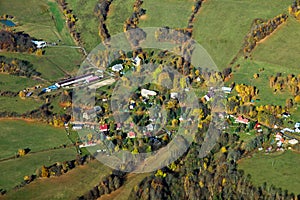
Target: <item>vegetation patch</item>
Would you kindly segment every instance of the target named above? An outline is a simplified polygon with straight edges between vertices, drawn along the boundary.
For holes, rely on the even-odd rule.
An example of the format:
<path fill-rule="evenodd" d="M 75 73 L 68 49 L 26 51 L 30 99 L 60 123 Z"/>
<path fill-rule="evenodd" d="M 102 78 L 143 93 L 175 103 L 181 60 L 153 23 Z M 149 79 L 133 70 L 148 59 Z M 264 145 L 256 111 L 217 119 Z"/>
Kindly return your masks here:
<path fill-rule="evenodd" d="M 251 181 L 256 185 L 263 185 L 264 182 L 267 182 L 269 188 L 271 184 L 277 187 L 281 187 L 282 191 L 287 190 L 296 194 L 300 194 L 300 187 L 299 176 L 300 170 L 298 166 L 300 165 L 300 155 L 291 151 L 286 151 L 285 153 L 277 155 L 273 155 L 257 154 L 251 158 L 242 160 L 239 164 L 239 168 L 244 170 L 246 173 L 251 175 Z"/>
<path fill-rule="evenodd" d="M 30 152 L 34 152 L 51 148 L 58 147 L 64 144 L 69 144 L 71 143 L 66 134 L 65 130 L 61 128 L 55 128 L 44 124 L 38 123 L 28 122 L 20 120 L 0 120 L 0 125 L 2 130 L 1 133 L 1 142 L 0 142 L 2 149 L 0 156 L 0 160 L 1 159 L 13 156 L 17 153 L 18 149 L 24 149 L 29 148 Z"/>

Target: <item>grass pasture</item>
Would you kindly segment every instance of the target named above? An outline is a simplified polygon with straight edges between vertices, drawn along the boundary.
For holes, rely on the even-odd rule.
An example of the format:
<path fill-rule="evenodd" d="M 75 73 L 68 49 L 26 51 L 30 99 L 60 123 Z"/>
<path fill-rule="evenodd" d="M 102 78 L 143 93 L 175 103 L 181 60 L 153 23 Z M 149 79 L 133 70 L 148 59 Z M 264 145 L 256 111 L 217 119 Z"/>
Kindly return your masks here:
<path fill-rule="evenodd" d="M 0 145 L 1 149 L 0 158 L 1 159 L 9 157 L 14 156 L 16 152 L 20 149 L 30 148 L 32 152 L 43 150 L 59 146 L 63 144 L 71 144 L 70 140 L 67 138 L 65 130 L 61 128 L 56 128 L 43 124 L 31 122 L 28 122 L 20 120 L 0 120 L 0 125 L 1 129 L 0 133 L 1 137 Z"/>
<path fill-rule="evenodd" d="M 300 184 L 299 180 L 300 168 L 299 169 L 300 161 L 300 154 L 291 151 L 287 151 L 282 154 L 276 155 L 266 155 L 262 153 L 257 154 L 253 156 L 253 157 L 249 159 L 245 159 L 241 160 L 239 164 L 239 168 L 244 170 L 246 174 L 251 174 L 251 180 L 255 185 L 259 186 L 266 182 L 269 186 L 272 184 L 277 187 L 281 187 L 283 191 L 287 189 L 287 190 L 296 194 L 300 194 Z"/>
<path fill-rule="evenodd" d="M 281 27 L 270 37 L 265 41 L 257 46 L 253 52 L 253 58 L 256 60 L 270 63 L 275 64 L 282 66 L 280 71 L 285 71 L 290 70 L 291 73 L 298 74 L 300 73 L 299 70 L 300 64 L 299 66 L 300 43 L 300 22 L 295 20 L 294 18 L 290 17 L 285 24 Z"/>
<path fill-rule="evenodd" d="M 44 102 L 40 101 L 34 99 L 30 97 L 23 100 L 19 96 L 13 97 L 5 97 L 1 96 L 0 99 L 0 112 L 6 111 L 9 112 L 15 112 L 19 114 L 22 114 L 28 111 L 30 111 L 39 108 L 43 103 Z"/>
<path fill-rule="evenodd" d="M 194 5 L 194 1 L 192 0 L 167 0 L 163 1 L 157 0 L 152 0 L 150 1 L 145 1 L 142 5 L 142 9 L 143 7 L 146 11 L 146 15 L 140 20 L 139 26 L 142 27 L 160 27 L 167 26 L 171 28 L 183 28 L 187 27 L 188 23 L 188 20 L 192 12 L 192 6 Z"/>
<path fill-rule="evenodd" d="M 17 92 L 25 88 L 30 87 L 41 84 L 39 81 L 34 80 L 24 77 L 15 76 L 7 74 L 0 74 L 0 90 L 11 91 Z"/>
<path fill-rule="evenodd" d="M 6 161 L 0 162 L 1 174 L 0 184 L 0 188 L 6 189 L 8 191 L 14 187 L 22 182 L 25 175 L 30 175 L 35 174 L 37 169 L 43 165 L 48 166 L 53 164 L 56 162 L 62 162 L 68 160 L 72 160 L 76 158 L 76 152 L 75 148 L 68 148 L 66 149 L 59 149 L 43 152 L 33 154 L 29 154 L 23 157 Z M 8 199 L 20 199 L 21 196 L 23 200 L 24 199 L 32 199 L 30 198 L 24 198 L 19 192 L 18 196 L 13 197 Z M 41 198 L 41 196 L 38 197 Z"/>
<path fill-rule="evenodd" d="M 110 10 L 108 14 L 106 24 L 109 32 L 111 36 L 112 36 L 119 33 L 123 33 L 123 26 L 126 19 L 130 17 L 133 12 L 133 6 L 135 1 L 133 0 L 129 0 L 125 1 L 121 0 L 114 0 L 111 5 L 110 8 Z M 145 1 L 142 6 L 143 8 L 144 6 Z"/>
<path fill-rule="evenodd" d="M 33 54 L 33 55 L 17 53 L 9 53 L 1 52 L 0 55 L 22 59 L 30 61 L 38 71 L 42 73 L 42 77 L 48 80 L 53 81 L 64 76 L 65 72 L 70 73 L 76 71 L 81 62 L 81 54 L 76 49 L 64 46 L 74 46 L 74 42 L 70 35 L 65 22 L 64 17 L 56 2 L 44 0 L 32 0 L 25 3 L 23 1 L 13 0 L 8 1 L 0 0 L 0 13 L 3 13 L 13 15 L 18 25 L 15 29 L 17 31 L 23 31 L 33 37 L 50 42 L 55 42 L 64 47 L 51 47 L 45 49 L 45 55 L 39 57 Z"/>
<path fill-rule="evenodd" d="M 55 177 L 47 179 L 41 179 L 31 183 L 25 187 L 17 191 L 12 192 L 7 194 L 4 199 L 17 199 L 21 197 L 24 199 L 40 200 L 45 199 L 75 199 L 77 197 L 82 195 L 100 182 L 102 177 L 108 175 L 112 170 L 95 160 L 84 166 L 80 166 L 63 175 L 59 177 Z"/>
<path fill-rule="evenodd" d="M 196 18 L 194 25 L 194 39 L 200 43 L 208 52 L 212 57 L 219 69 L 224 69 L 235 56 L 242 46 L 244 38 L 250 29 L 252 21 L 256 18 L 270 19 L 282 13 L 287 13 L 288 7 L 293 1 L 277 0 L 279 1 L 267 0 L 263 1 L 257 0 L 246 1 L 236 0 L 227 0 L 225 1 L 205 1 L 200 11 Z"/>
<path fill-rule="evenodd" d="M 274 94 L 272 90 L 269 86 L 269 78 L 271 75 L 275 75 L 280 72 L 285 76 L 292 72 L 292 69 L 286 69 L 285 74 L 282 70 L 282 67 L 277 65 L 268 63 L 241 59 L 237 62 L 241 65 L 239 69 L 234 69 L 233 75 L 233 79 L 229 80 L 229 83 L 233 82 L 241 84 L 244 84 L 256 86 L 259 90 L 259 94 L 260 102 L 255 103 L 258 105 L 268 105 L 266 104 L 280 105 L 284 106 L 287 98 L 292 98 L 292 96 L 289 92 L 285 91 Z M 256 79 L 252 78 L 255 73 L 259 73 L 260 77 Z M 264 72 L 259 72 L 260 68 L 264 68 Z"/>
<path fill-rule="evenodd" d="M 97 18 L 94 14 L 94 8 L 98 2 L 98 0 L 84 0 L 80 1 L 76 0 L 66 0 L 68 1 L 65 1 L 69 3 L 68 7 L 69 7 L 73 10 L 73 14 L 77 16 L 78 20 L 76 23 L 76 27 L 81 34 L 81 37 L 84 43 L 84 46 L 88 52 L 89 52 L 97 46 L 101 41 L 100 37 L 98 33 L 98 28 L 99 22 Z"/>
<path fill-rule="evenodd" d="M 76 49 L 72 48 L 64 47 L 48 47 L 46 50 L 45 55 L 41 56 L 32 55 L 25 53 L 0 52 L 0 56 L 1 55 L 8 57 L 16 58 L 29 61 L 37 71 L 41 73 L 41 77 L 49 81 L 53 82 L 65 76 L 65 74 L 71 74 L 71 73 L 75 74 L 81 62 L 81 57 Z"/>

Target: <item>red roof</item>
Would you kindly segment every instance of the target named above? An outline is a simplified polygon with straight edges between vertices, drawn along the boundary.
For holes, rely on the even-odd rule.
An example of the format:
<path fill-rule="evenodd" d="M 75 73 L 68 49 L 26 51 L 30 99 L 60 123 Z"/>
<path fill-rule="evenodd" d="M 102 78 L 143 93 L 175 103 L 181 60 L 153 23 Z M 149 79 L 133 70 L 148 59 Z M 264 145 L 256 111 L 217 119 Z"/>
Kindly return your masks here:
<path fill-rule="evenodd" d="M 244 118 L 241 116 L 240 116 L 235 120 L 238 122 L 242 123 L 246 123 L 246 124 L 250 121 L 248 119 Z"/>
<path fill-rule="evenodd" d="M 128 132 L 127 136 L 130 138 L 135 138 L 135 136 L 136 136 L 134 132 L 130 131 L 132 132 Z"/>
<path fill-rule="evenodd" d="M 107 131 L 108 129 L 108 125 L 106 124 L 102 125 L 100 125 L 100 130 L 103 131 Z"/>

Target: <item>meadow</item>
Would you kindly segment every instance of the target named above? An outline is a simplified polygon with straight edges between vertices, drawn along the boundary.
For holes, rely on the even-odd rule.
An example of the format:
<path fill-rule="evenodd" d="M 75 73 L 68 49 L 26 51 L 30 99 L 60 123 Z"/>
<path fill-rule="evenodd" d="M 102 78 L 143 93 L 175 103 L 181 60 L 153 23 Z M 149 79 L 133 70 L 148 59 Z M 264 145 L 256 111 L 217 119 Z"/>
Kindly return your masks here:
<path fill-rule="evenodd" d="M 102 177 L 108 175 L 111 171 L 111 169 L 95 160 L 86 165 L 77 167 L 65 174 L 57 178 L 57 177 L 36 180 L 20 190 L 9 193 L 3 199 L 18 199 L 21 195 L 23 199 L 36 199 L 40 200 L 45 199 L 74 199 L 77 197 L 82 195 L 100 182 Z"/>
<path fill-rule="evenodd" d="M 24 77 L 15 76 L 7 74 L 0 74 L 0 90 L 6 91 L 10 91 L 17 92 L 24 89 L 25 88 L 31 87 L 36 85 L 40 85 L 41 83 L 38 81 Z"/>
<path fill-rule="evenodd" d="M 19 114 L 22 114 L 28 111 L 30 111 L 38 108 L 43 105 L 44 102 L 40 100 L 36 100 L 31 97 L 25 99 L 21 99 L 19 96 L 13 97 L 8 97 L 0 96 L 0 112 L 5 112 L 3 111 L 11 112 L 15 112 Z"/>
<path fill-rule="evenodd" d="M 228 82 L 229 85 L 232 81 L 239 84 L 244 84 L 256 86 L 259 91 L 258 99 L 259 97 L 260 101 L 255 103 L 257 105 L 265 105 L 269 104 L 285 106 L 286 98 L 292 98 L 292 96 L 289 92 L 285 91 L 274 93 L 272 89 L 269 85 L 269 78 L 272 74 L 274 77 L 277 73 L 281 72 L 285 76 L 294 71 L 288 68 L 283 73 L 282 67 L 278 65 L 259 61 L 239 59 L 237 63 L 241 65 L 238 69 L 236 68 L 233 69 L 233 77 Z M 259 78 L 256 79 L 252 76 L 256 73 L 259 73 Z M 264 69 L 263 71 L 259 71 L 260 69 Z"/>
<path fill-rule="evenodd" d="M 65 1 L 69 3 L 68 7 L 70 7 L 73 11 L 73 13 L 77 16 L 78 20 L 76 23 L 76 27 L 81 34 L 81 39 L 82 39 L 84 44 L 83 44 L 87 51 L 89 52 L 93 49 L 99 44 L 100 44 L 101 40 L 98 34 L 98 29 L 99 21 L 95 15 L 94 12 L 94 7 L 95 7 L 98 0 L 84 0 L 80 1 L 74 0 L 66 0 L 68 1 Z"/>
<path fill-rule="evenodd" d="M 37 169 L 41 168 L 44 165 L 49 166 L 57 162 L 61 162 L 75 159 L 77 153 L 75 148 L 67 148 L 65 149 L 59 149 L 42 152 L 31 154 L 26 155 L 23 157 L 0 162 L 1 174 L 0 184 L 0 188 L 6 189 L 8 191 L 23 181 L 24 176 L 29 175 L 35 174 Z M 18 199 L 22 196 L 23 199 L 32 199 L 30 198 L 26 198 L 19 193 Z M 11 199 L 17 199 L 15 197 Z M 12 143 L 12 141 L 9 142 Z"/>
<path fill-rule="evenodd" d="M 50 81 L 53 81 L 64 76 L 65 74 L 72 73 L 77 70 L 82 60 L 82 56 L 76 49 L 65 46 L 75 46 L 74 42 L 70 35 L 65 23 L 64 17 L 58 6 L 54 1 L 41 0 L 34 0 L 26 2 L 26 6 L 24 3 L 17 0 L 5 1 L 1 0 L 0 13 L 4 13 L 12 15 L 15 17 L 14 21 L 19 25 L 13 29 L 16 31 L 22 31 L 37 39 L 49 42 L 55 42 L 62 47 L 50 47 L 45 49 L 45 55 L 41 56 L 37 56 L 33 54 L 9 53 L 1 52 L 0 54 L 9 57 L 14 57 L 30 61 L 38 71 L 42 73 L 42 77 Z"/>
<path fill-rule="evenodd" d="M 276 1 L 268 0 L 263 1 L 257 0 L 248 1 L 232 0 L 225 1 L 207 1 L 203 3 L 199 13 L 196 17 L 193 31 L 194 39 L 202 45 L 208 52 L 210 54 L 217 65 L 221 70 L 227 67 L 227 66 L 235 56 L 241 48 L 243 43 L 244 38 L 250 30 L 251 24 L 255 18 L 270 19 L 282 13 L 287 13 L 288 7 L 291 3 L 291 1 L 280 0 Z"/>
<path fill-rule="evenodd" d="M 129 18 L 132 14 L 133 12 L 133 8 L 134 0 L 128 0 L 125 2 L 121 0 L 114 0 L 111 5 L 110 8 L 110 10 L 108 14 L 106 23 L 107 25 L 108 30 L 111 36 L 112 36 L 119 33 L 123 33 L 123 27 L 124 23 L 128 17 Z M 144 3 L 142 6 L 143 7 Z"/>
<path fill-rule="evenodd" d="M 64 144 L 69 144 L 72 142 L 68 138 L 64 129 L 62 128 L 55 128 L 45 124 L 33 122 L 28 122 L 21 120 L 6 120 L 2 119 L 0 122 L 1 131 L 0 132 L 1 139 L 0 144 L 1 148 L 0 159 L 1 159 L 13 156 L 17 153 L 18 149 L 30 148 L 32 150 L 29 152 L 35 152 L 51 148 L 60 146 Z"/>
<path fill-rule="evenodd" d="M 161 1 L 157 0 L 153 0 L 151 1 L 145 1 L 142 5 L 142 9 L 143 7 L 146 11 L 146 15 L 140 20 L 139 26 L 142 27 L 162 27 L 167 26 L 171 28 L 183 28 L 187 27 L 188 23 L 188 20 L 192 12 L 192 6 L 194 5 L 194 1 L 190 0 L 169 0 Z"/>
<path fill-rule="evenodd" d="M 265 41 L 257 46 L 253 52 L 253 59 L 260 61 L 267 62 L 271 64 L 274 64 L 282 66 L 281 69 L 282 72 L 285 72 L 289 71 L 290 73 L 299 74 L 299 67 L 300 39 L 299 41 L 300 33 L 300 22 L 295 20 L 294 18 L 290 17 L 284 25 L 279 28 L 276 32 Z"/>
<path fill-rule="evenodd" d="M 300 161 L 300 155 L 297 153 L 291 151 L 287 151 L 281 154 L 275 154 L 268 155 L 261 153 L 256 154 L 251 158 L 244 159 L 239 162 L 239 168 L 244 170 L 246 174 L 251 174 L 251 181 L 257 186 L 261 186 L 265 181 L 269 187 L 272 184 L 277 187 L 281 187 L 283 191 L 287 189 L 287 190 L 296 194 L 300 194 L 300 184 L 299 179 L 300 167 L 299 169 Z"/>

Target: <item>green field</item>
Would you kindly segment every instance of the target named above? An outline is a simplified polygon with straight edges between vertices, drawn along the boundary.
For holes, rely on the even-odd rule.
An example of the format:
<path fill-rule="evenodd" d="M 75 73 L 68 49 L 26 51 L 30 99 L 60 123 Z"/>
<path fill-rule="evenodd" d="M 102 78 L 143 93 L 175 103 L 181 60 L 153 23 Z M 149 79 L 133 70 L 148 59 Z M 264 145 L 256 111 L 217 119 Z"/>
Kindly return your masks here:
<path fill-rule="evenodd" d="M 281 72 L 291 71 L 291 73 L 298 74 L 300 73 L 299 68 L 300 39 L 300 22 L 295 20 L 294 18 L 290 17 L 285 24 L 281 27 L 269 38 L 261 44 L 259 44 L 253 53 L 253 59 L 274 64 L 282 66 Z"/>
<path fill-rule="evenodd" d="M 41 84 L 41 82 L 24 77 L 22 77 L 6 74 L 0 74 L 0 90 L 5 91 L 10 91 L 17 92 L 24 89 L 24 88 L 36 86 Z"/>
<path fill-rule="evenodd" d="M 27 186 L 17 191 L 12 192 L 7 194 L 4 199 L 17 199 L 21 197 L 24 199 L 35 199 L 39 200 L 46 199 L 44 200 L 53 199 L 74 199 L 77 197 L 82 195 L 91 189 L 101 181 L 101 178 L 107 175 L 111 172 L 111 169 L 107 167 L 95 160 L 84 166 L 80 166 L 63 175 L 58 178 L 41 179 L 31 183 Z"/>
<path fill-rule="evenodd" d="M 140 20 L 139 26 L 142 27 L 160 27 L 167 26 L 171 28 L 183 28 L 187 27 L 188 23 L 188 20 L 192 12 L 192 6 L 194 5 L 194 1 L 190 0 L 167 0 L 163 1 L 157 0 L 152 0 L 150 1 L 146 1 L 142 4 L 142 8 L 146 9 L 146 14 L 145 18 Z"/>
<path fill-rule="evenodd" d="M 6 111 L 11 112 L 15 112 L 19 114 L 22 114 L 28 111 L 30 111 L 38 108 L 43 105 L 43 102 L 39 100 L 36 100 L 31 97 L 25 99 L 21 99 L 19 96 L 13 97 L 5 97 L 1 96 L 0 99 L 0 112 Z"/>
<path fill-rule="evenodd" d="M 123 33 L 123 27 L 125 20 L 131 16 L 133 12 L 133 5 L 135 1 L 133 0 L 128 0 L 125 2 L 122 0 L 114 0 L 111 5 L 110 8 L 110 10 L 108 14 L 106 24 L 109 32 L 111 36 L 112 36 L 119 33 Z"/>
<path fill-rule="evenodd" d="M 14 20 L 19 26 L 15 27 L 16 31 L 23 31 L 33 37 L 50 42 L 55 42 L 62 46 L 74 46 L 74 42 L 70 35 L 65 23 L 64 17 L 56 2 L 44 0 L 33 0 L 25 3 L 21 1 L 15 0 L 8 1 L 0 0 L 0 13 L 9 14 L 15 16 Z M 10 57 L 14 57 L 30 61 L 38 71 L 42 73 L 42 77 L 48 80 L 53 81 L 64 76 L 65 73 L 72 73 L 77 70 L 81 62 L 82 57 L 78 50 L 70 47 L 50 47 L 45 49 L 45 55 L 40 57 L 34 55 L 15 53 L 7 53 L 1 52 L 0 55 L 4 55 Z"/>
<path fill-rule="evenodd" d="M 78 69 L 81 62 L 81 57 L 78 53 L 76 49 L 72 48 L 64 47 L 48 47 L 46 50 L 45 55 L 41 56 L 32 55 L 25 53 L 16 53 L 4 52 L 0 52 L 0 56 L 1 55 L 8 57 L 16 58 L 29 61 L 37 71 L 41 73 L 41 77 L 49 81 L 53 82 L 58 79 L 62 78 L 67 74 L 76 74 Z"/>
<path fill-rule="evenodd" d="M 88 52 L 89 52 L 97 46 L 101 41 L 101 40 L 98 34 L 98 28 L 99 22 L 97 18 L 94 14 L 94 8 L 98 0 L 84 0 L 80 1 L 76 0 L 66 0 L 68 1 L 65 1 L 69 3 L 68 7 L 69 7 L 73 10 L 73 14 L 77 15 L 78 21 L 76 22 L 76 26 L 78 30 L 81 34 L 81 37 L 84 43 L 84 46 Z"/>
<path fill-rule="evenodd" d="M 75 148 L 68 148 L 66 149 L 60 149 L 43 152 L 33 154 L 29 154 L 21 158 L 14 159 L 0 162 L 1 174 L 0 187 L 9 191 L 14 187 L 22 182 L 25 175 L 30 175 L 35 174 L 37 169 L 41 167 L 42 165 L 49 166 L 57 162 L 61 162 L 76 159 L 76 152 Z M 19 194 L 18 198 L 22 197 L 24 199 L 30 199 L 26 198 Z"/>
<path fill-rule="evenodd" d="M 280 105 L 284 106 L 287 98 L 292 98 L 292 95 L 286 91 L 278 92 L 275 95 L 272 90 L 269 86 L 269 78 L 272 74 L 274 77 L 277 73 L 282 72 L 283 76 L 287 75 L 294 71 L 291 69 L 286 69 L 286 72 L 284 73 L 279 65 L 272 64 L 250 60 L 241 59 L 237 62 L 241 65 L 239 69 L 234 69 L 233 78 L 227 83 L 235 82 L 235 83 L 251 85 L 255 86 L 259 89 L 259 93 L 258 97 L 260 100 L 260 102 L 257 102 L 256 105 L 268 105 L 266 104 Z M 256 79 L 252 78 L 255 73 L 259 73 L 260 77 Z M 261 69 L 264 68 L 264 71 L 260 72 L 259 69 Z"/>
<path fill-rule="evenodd" d="M 244 170 L 246 174 L 251 174 L 251 181 L 257 186 L 261 185 L 266 181 L 269 187 L 272 184 L 277 187 L 281 187 L 284 191 L 286 188 L 289 192 L 293 192 L 295 194 L 300 194 L 300 184 L 299 180 L 300 168 L 299 169 L 300 161 L 300 154 L 295 153 L 290 151 L 286 151 L 285 153 L 278 155 L 266 155 L 261 153 L 255 155 L 249 159 L 243 159 L 239 164 L 239 168 Z"/>
<path fill-rule="evenodd" d="M 16 152 L 20 149 L 30 148 L 32 152 L 43 150 L 59 146 L 63 144 L 71 144 L 70 140 L 67 138 L 65 130 L 62 128 L 56 128 L 43 124 L 30 122 L 26 122 L 21 120 L 0 120 L 0 124 L 1 130 L 0 132 L 1 138 L 0 144 L 1 148 L 0 159 L 6 158 L 12 156 L 14 156 Z"/>
<path fill-rule="evenodd" d="M 225 1 L 208 1 L 204 2 L 198 16 L 196 16 L 196 20 L 194 24 L 194 38 L 206 49 L 220 69 L 224 69 L 230 62 L 241 48 L 243 43 L 244 38 L 250 29 L 252 21 L 256 18 L 270 19 L 282 13 L 287 13 L 288 6 L 291 4 L 291 1 L 279 0 L 278 1 L 268 0 L 263 1 L 259 0 L 246 1 L 234 0 L 227 0 Z"/>

